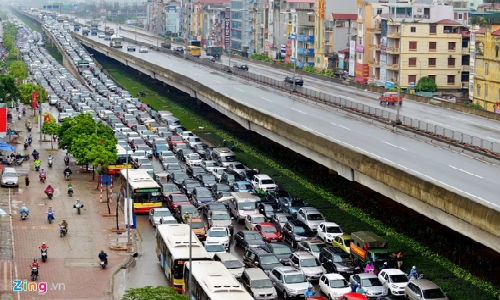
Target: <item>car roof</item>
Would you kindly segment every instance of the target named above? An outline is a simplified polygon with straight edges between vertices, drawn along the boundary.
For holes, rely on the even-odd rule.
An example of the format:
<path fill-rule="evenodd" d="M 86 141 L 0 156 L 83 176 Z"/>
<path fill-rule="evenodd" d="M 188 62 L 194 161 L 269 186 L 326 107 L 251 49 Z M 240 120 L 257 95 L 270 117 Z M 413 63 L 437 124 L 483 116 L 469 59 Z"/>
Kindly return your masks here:
<path fill-rule="evenodd" d="M 296 256 L 300 259 L 310 258 L 314 258 L 314 254 L 313 256 L 311 253 L 303 251 L 298 251 L 300 252 L 295 252 L 292 254 Z"/>
<path fill-rule="evenodd" d="M 286 274 L 295 273 L 304 273 L 300 270 L 298 270 L 290 266 L 278 266 L 280 267 L 275 267 L 274 269 Z"/>
<path fill-rule="evenodd" d="M 359 276 L 360 279 L 373 278 L 378 278 L 377 275 L 368 273 L 361 273 L 353 275 L 355 276 L 355 275 Z"/>
<path fill-rule="evenodd" d="M 421 279 L 417 280 L 412 280 L 411 282 L 415 285 L 419 287 L 424 290 L 428 289 L 432 289 L 439 288 L 435 283 L 429 280 L 425 279 Z"/>
<path fill-rule="evenodd" d="M 337 223 L 333 222 L 322 222 L 320 225 L 322 224 L 326 226 L 339 226 Z"/>
<path fill-rule="evenodd" d="M 216 256 L 222 261 L 236 260 L 240 261 L 239 260 L 234 254 L 227 252 L 223 253 L 218 253 L 214 256 Z"/>
<path fill-rule="evenodd" d="M 385 269 L 380 272 L 384 271 L 386 274 L 391 275 L 407 275 L 404 272 L 399 269 Z"/>
<path fill-rule="evenodd" d="M 343 275 L 336 273 L 327 273 L 329 274 L 324 274 L 324 275 L 328 280 L 339 279 L 345 279 Z"/>

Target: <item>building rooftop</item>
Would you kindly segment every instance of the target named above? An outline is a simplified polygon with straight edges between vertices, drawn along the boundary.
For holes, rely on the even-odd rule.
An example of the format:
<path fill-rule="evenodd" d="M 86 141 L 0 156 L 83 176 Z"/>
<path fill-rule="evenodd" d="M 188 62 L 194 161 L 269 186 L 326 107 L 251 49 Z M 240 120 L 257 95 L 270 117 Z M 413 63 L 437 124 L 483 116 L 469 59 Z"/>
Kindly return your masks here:
<path fill-rule="evenodd" d="M 357 14 L 341 13 L 332 13 L 332 18 L 335 20 L 356 20 L 357 18 Z"/>
<path fill-rule="evenodd" d="M 450 19 L 443 19 L 438 21 L 437 20 L 436 24 L 445 25 L 462 25 L 458 22 Z"/>

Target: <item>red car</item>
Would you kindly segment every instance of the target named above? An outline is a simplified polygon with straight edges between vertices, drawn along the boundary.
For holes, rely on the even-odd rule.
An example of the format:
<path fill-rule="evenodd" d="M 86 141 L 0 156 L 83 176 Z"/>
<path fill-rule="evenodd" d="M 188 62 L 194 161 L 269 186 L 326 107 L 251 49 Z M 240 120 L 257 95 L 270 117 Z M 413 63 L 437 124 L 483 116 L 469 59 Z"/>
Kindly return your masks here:
<path fill-rule="evenodd" d="M 266 242 L 274 242 L 281 241 L 283 240 L 283 236 L 282 236 L 280 231 L 277 230 L 276 226 L 272 223 L 267 222 L 263 222 L 254 226 L 254 230 L 258 232 L 263 238 Z"/>
<path fill-rule="evenodd" d="M 349 292 L 340 297 L 339 300 L 368 300 L 368 298 L 364 295 L 359 293 L 353 292 Z"/>
<path fill-rule="evenodd" d="M 180 205 L 187 204 L 191 204 L 191 203 L 186 195 L 178 193 L 173 193 L 175 194 L 170 194 L 167 198 L 167 205 L 170 210 L 173 211 Z"/>
<path fill-rule="evenodd" d="M 168 147 L 169 146 L 172 150 L 174 144 L 180 143 L 184 143 L 184 142 L 183 138 L 179 135 L 174 135 L 167 138 Z"/>

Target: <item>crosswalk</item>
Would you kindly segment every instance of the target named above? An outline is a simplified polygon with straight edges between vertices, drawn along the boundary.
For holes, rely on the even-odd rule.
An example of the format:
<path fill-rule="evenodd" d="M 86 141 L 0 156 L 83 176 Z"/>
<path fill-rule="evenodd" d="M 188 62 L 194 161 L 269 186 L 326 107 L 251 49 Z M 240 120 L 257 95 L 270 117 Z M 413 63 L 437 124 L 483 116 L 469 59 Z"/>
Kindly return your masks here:
<path fill-rule="evenodd" d="M 14 278 L 13 279 L 14 273 L 14 263 L 10 260 L 0 260 L 0 295 L 4 292 L 12 292 L 12 285 Z"/>

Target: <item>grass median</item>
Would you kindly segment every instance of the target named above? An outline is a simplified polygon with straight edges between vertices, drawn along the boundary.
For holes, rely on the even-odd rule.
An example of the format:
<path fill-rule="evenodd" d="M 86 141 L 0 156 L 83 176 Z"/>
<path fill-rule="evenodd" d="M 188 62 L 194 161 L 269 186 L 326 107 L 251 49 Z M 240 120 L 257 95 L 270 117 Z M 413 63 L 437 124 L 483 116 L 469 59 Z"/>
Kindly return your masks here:
<path fill-rule="evenodd" d="M 391 228 L 372 216 L 370 210 L 360 208 L 331 192 L 327 182 L 314 182 L 302 174 L 300 169 L 294 168 L 293 162 L 287 161 L 280 152 L 270 153 L 248 141 L 256 134 L 250 133 L 243 137 L 230 134 L 231 130 L 213 120 L 207 119 L 203 109 L 187 96 L 180 93 L 172 93 L 160 83 L 152 79 L 137 75 L 135 71 L 106 59 L 100 59 L 101 64 L 118 83 L 136 96 L 139 91 L 146 94 L 140 99 L 158 110 L 168 110 L 181 120 L 183 125 L 214 145 L 221 145 L 223 140 L 233 142 L 236 146 L 236 153 L 238 160 L 269 175 L 293 195 L 305 199 L 308 203 L 321 209 L 327 218 L 340 224 L 345 231 L 349 232 L 361 230 L 370 230 L 384 235 L 392 249 L 402 251 L 405 256 L 404 271 L 414 265 L 418 266 L 419 271 L 442 287 L 451 299 L 500 299 L 500 289 L 489 282 L 474 276 L 468 271 L 430 249 L 431 248 L 415 240 L 411 236 L 400 234 L 396 228 Z M 375 207 L 370 209 L 382 209 Z"/>

